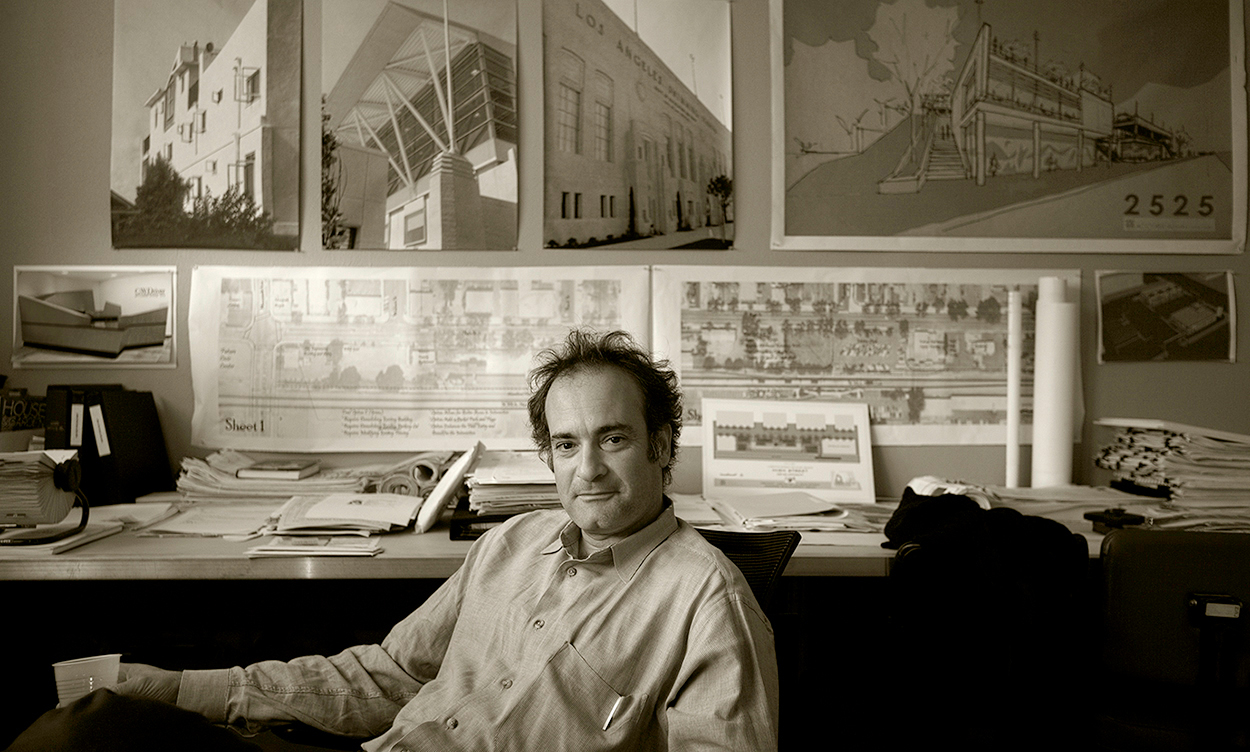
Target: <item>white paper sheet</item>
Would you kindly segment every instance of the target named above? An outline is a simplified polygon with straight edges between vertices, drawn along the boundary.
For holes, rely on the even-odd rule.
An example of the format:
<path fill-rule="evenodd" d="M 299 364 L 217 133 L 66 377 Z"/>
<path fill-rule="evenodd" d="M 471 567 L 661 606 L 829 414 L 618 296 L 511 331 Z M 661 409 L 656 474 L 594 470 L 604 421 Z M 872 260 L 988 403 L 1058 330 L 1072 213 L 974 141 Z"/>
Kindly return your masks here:
<path fill-rule="evenodd" d="M 570 328 L 624 329 L 648 346 L 648 269 L 640 267 L 449 268 L 297 267 L 197 267 L 193 270 L 189 315 L 195 407 L 192 420 L 192 442 L 200 446 L 279 451 L 360 451 L 467 450 L 480 439 L 493 448 L 531 448 L 525 402 L 529 393 L 526 377 L 539 350 L 560 343 Z"/>
<path fill-rule="evenodd" d="M 1079 270 L 671 266 L 653 268 L 653 348 L 671 361 L 680 375 L 687 406 L 682 439 L 685 446 L 700 446 L 704 437 L 698 403 L 703 398 L 863 401 L 872 406 L 872 445 L 1003 444 L 1006 413 L 1007 294 L 1018 288 L 1024 301 L 1023 333 L 1026 344 L 1033 334 L 1032 300 L 1040 277 L 1055 276 L 1078 289 Z M 1023 407 L 1031 408 L 1030 377 L 1026 371 Z M 1029 443 L 1030 425 L 1021 425 L 1021 443 Z"/>

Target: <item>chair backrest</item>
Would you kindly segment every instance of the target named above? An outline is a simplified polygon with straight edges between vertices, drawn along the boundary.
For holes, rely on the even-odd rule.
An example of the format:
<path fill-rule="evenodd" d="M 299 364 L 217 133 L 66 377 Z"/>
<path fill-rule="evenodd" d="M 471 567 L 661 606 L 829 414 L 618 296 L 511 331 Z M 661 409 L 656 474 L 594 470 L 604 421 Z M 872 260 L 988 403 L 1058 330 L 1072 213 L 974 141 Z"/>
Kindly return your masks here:
<path fill-rule="evenodd" d="M 1103 631 L 1100 638 L 1102 711 L 1095 716 L 1095 733 L 1111 749 L 1246 749 L 1250 740 L 1250 616 L 1244 607 L 1250 603 L 1250 534 L 1170 530 L 1122 529 L 1108 533 L 1101 546 Z"/>
<path fill-rule="evenodd" d="M 1213 617 L 1194 610 L 1207 610 L 1201 599 L 1230 598 L 1250 607 L 1250 535 L 1241 533 L 1132 529 L 1120 529 L 1108 534 L 1102 545 L 1104 627 L 1103 658 L 1107 668 L 1121 675 L 1190 686 L 1199 684 L 1202 660 L 1215 660 L 1215 656 L 1201 657 L 1203 631 L 1228 631 L 1229 642 L 1221 659 L 1227 666 L 1235 686 L 1250 687 L 1250 612 L 1241 611 L 1239 618 L 1231 616 L 1233 609 L 1212 605 Z"/>
<path fill-rule="evenodd" d="M 779 579 L 801 539 L 801 533 L 793 530 L 781 530 L 757 532 L 749 532 L 698 528 L 699 532 L 711 543 L 723 552 L 727 558 L 737 566 L 744 576 L 762 608 L 767 609 Z"/>

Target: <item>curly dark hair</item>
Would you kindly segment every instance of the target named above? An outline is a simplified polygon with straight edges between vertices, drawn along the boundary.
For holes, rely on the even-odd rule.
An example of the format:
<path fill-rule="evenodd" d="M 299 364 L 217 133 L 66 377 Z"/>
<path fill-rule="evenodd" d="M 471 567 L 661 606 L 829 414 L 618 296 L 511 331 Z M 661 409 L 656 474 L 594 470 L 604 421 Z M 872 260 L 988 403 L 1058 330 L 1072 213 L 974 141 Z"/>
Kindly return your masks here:
<path fill-rule="evenodd" d="M 586 329 L 573 329 L 560 346 L 547 349 L 538 354 L 539 363 L 529 374 L 531 395 L 527 403 L 532 437 L 542 459 L 549 464 L 551 459 L 551 436 L 545 413 L 545 404 L 551 386 L 558 377 L 585 369 L 615 367 L 629 375 L 638 385 L 643 395 L 645 420 L 649 438 L 648 456 L 652 461 L 659 458 L 664 447 L 659 432 L 664 425 L 671 427 L 671 449 L 668 462 L 662 469 L 664 486 L 671 482 L 672 468 L 676 461 L 682 418 L 682 399 L 676 376 L 666 360 L 656 360 L 626 332 L 618 330 L 602 334 Z"/>

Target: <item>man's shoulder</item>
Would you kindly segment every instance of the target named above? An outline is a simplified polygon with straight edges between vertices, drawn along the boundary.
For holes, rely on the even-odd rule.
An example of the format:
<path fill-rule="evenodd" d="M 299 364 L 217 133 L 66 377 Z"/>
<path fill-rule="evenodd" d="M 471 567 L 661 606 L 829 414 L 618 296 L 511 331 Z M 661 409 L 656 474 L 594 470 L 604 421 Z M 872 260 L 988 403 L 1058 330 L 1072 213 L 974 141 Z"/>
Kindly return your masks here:
<path fill-rule="evenodd" d="M 669 564 L 680 566 L 685 570 L 705 578 L 715 587 L 737 592 L 745 591 L 750 592 L 749 586 L 741 572 L 725 555 L 721 550 L 711 543 L 694 527 L 679 518 L 677 528 L 665 543 L 666 558 L 676 559 Z"/>
<path fill-rule="evenodd" d="M 567 514 L 561 509 L 531 511 L 512 516 L 496 527 L 489 531 L 478 540 L 483 545 L 504 545 L 511 546 L 535 544 L 541 545 L 556 540 L 569 521 Z"/>

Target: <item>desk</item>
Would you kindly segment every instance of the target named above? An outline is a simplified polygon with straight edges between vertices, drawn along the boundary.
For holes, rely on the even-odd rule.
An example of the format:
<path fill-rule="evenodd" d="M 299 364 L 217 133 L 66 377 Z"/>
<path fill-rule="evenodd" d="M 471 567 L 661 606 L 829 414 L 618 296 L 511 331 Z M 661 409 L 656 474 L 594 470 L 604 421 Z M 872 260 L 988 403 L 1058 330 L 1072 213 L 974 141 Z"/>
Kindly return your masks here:
<path fill-rule="evenodd" d="M 5 624 L 11 639 L 22 648 L 10 656 L 11 670 L 28 687 L 0 719 L 0 746 L 56 701 L 50 662 L 99 653 L 121 652 L 127 659 L 173 668 L 209 668 L 338 651 L 350 645 L 378 641 L 459 567 L 471 543 L 449 540 L 445 523 L 423 535 L 403 533 L 383 536 L 384 552 L 376 557 L 308 557 L 247 559 L 246 550 L 256 543 L 216 539 L 140 537 L 128 531 L 61 554 L 35 557 L 0 551 L 0 597 L 17 617 Z M 783 726 L 793 738 L 824 734 L 829 708 L 839 708 L 841 716 L 860 720 L 838 733 L 849 749 L 879 745 L 884 720 L 869 722 L 889 706 L 881 698 L 897 693 L 896 678 L 879 672 L 881 656 L 889 651 L 891 600 L 889 572 L 894 552 L 874 544 L 861 546 L 800 545 L 788 565 L 772 610 L 784 694 Z M 1091 553 L 1097 554 L 1096 536 L 1091 535 Z"/>
<path fill-rule="evenodd" d="M 143 537 L 127 531 L 60 554 L 34 557 L 0 551 L 0 580 L 14 581 L 103 580 L 219 580 L 446 579 L 461 565 L 471 543 L 450 540 L 445 522 L 425 534 L 400 533 L 382 536 L 384 552 L 374 557 L 346 557 L 316 556 L 248 559 L 246 551 L 258 541 L 237 542 L 213 538 Z M 887 575 L 893 552 L 875 545 L 853 546 L 799 545 L 784 574 L 788 576 L 843 577 L 879 577 Z"/>

